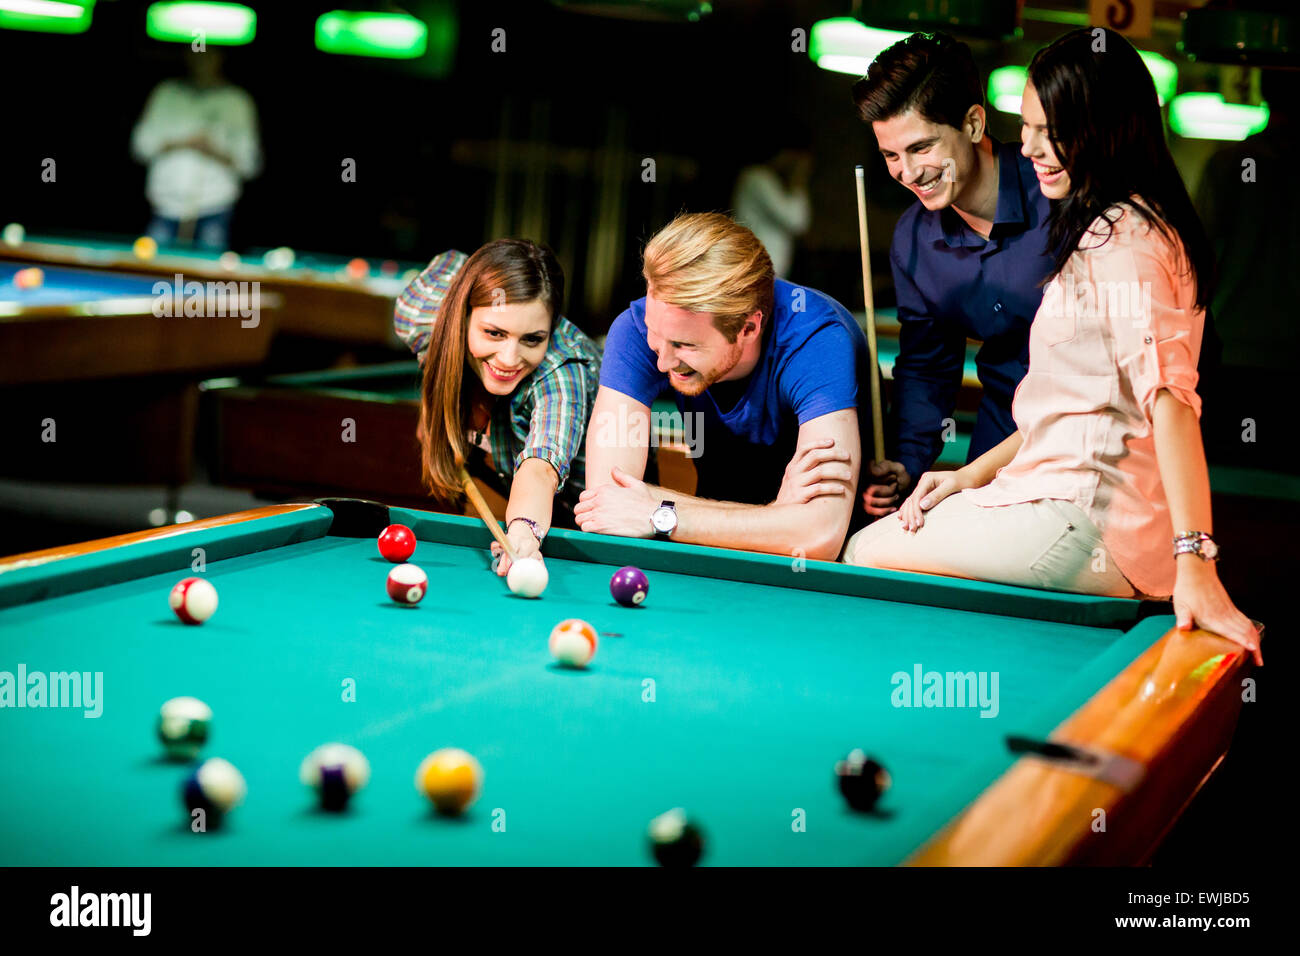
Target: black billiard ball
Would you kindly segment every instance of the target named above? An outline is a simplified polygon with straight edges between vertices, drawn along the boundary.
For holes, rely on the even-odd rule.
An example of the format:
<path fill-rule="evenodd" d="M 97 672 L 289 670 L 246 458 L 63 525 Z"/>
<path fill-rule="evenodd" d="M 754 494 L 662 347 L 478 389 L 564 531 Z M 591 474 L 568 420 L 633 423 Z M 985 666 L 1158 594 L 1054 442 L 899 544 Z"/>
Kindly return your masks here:
<path fill-rule="evenodd" d="M 840 791 L 852 809 L 863 812 L 872 810 L 881 796 L 887 791 L 891 783 L 890 775 L 883 765 L 860 749 L 855 749 L 835 764 L 835 774 Z"/>
<path fill-rule="evenodd" d="M 702 856 L 704 845 L 703 833 L 687 817 L 682 809 L 678 808 L 662 814 L 650 822 L 649 834 L 652 852 L 659 865 L 666 867 L 689 867 L 695 865 Z"/>

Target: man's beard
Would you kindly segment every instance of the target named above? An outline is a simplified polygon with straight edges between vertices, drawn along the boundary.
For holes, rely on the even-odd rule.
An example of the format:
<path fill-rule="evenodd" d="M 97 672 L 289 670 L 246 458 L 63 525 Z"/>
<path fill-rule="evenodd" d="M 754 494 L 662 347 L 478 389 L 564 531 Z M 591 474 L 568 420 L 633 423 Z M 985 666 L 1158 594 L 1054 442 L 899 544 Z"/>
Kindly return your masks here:
<path fill-rule="evenodd" d="M 688 397 L 694 397 L 699 395 L 733 371 L 739 363 L 743 349 L 740 345 L 736 344 L 724 365 L 716 369 L 707 376 L 701 374 L 697 372 L 684 383 L 670 376 L 670 385 L 681 394 Z"/>

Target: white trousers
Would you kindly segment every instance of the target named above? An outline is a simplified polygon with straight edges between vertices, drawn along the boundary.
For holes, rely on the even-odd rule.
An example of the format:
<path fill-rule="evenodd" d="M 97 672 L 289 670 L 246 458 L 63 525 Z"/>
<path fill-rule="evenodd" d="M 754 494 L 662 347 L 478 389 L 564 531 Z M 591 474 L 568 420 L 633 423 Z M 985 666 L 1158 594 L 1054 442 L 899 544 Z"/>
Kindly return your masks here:
<path fill-rule="evenodd" d="M 955 493 L 925 514 L 923 527 L 913 534 L 903 530 L 897 513 L 877 520 L 852 536 L 846 545 L 844 563 L 870 567 L 938 574 L 997 583 L 1104 596 L 1137 597 L 1135 590 L 1115 565 L 1103 543 L 1100 531 L 1078 506 L 1062 500 L 1047 499 L 1012 505 L 984 507 L 971 503 L 963 493 Z"/>

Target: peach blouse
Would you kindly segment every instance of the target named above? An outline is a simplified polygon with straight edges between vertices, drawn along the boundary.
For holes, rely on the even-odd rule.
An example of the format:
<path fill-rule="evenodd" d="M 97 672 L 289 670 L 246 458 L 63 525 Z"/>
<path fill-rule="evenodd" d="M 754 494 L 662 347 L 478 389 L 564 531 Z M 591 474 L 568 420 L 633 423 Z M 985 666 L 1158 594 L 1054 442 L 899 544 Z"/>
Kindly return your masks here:
<path fill-rule="evenodd" d="M 1104 544 L 1121 572 L 1138 591 L 1155 598 L 1171 595 L 1174 582 L 1173 529 L 1157 463 L 1152 415 L 1158 390 L 1165 389 L 1200 414 L 1201 404 L 1195 389 L 1204 315 L 1195 305 L 1195 286 L 1183 255 L 1124 202 L 1094 222 L 1062 272 L 1048 283 L 1029 335 L 1029 370 L 1016 391 L 1011 412 L 1024 441 L 1014 459 L 985 487 L 965 491 L 978 506 L 1001 506 L 1049 498 L 1069 501 L 1081 508 L 1101 531 Z"/>

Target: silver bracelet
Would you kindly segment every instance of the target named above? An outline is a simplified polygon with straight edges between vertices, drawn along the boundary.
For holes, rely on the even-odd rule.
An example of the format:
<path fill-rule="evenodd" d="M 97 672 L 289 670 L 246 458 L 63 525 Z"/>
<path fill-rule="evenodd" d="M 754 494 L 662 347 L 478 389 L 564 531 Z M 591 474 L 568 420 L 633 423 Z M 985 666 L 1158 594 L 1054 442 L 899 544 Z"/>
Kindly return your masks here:
<path fill-rule="evenodd" d="M 519 516 L 510 520 L 507 524 L 507 533 L 515 522 L 523 522 L 527 524 L 537 541 L 539 546 L 543 544 L 545 535 L 539 532 L 539 525 L 533 520 L 524 516 Z"/>

